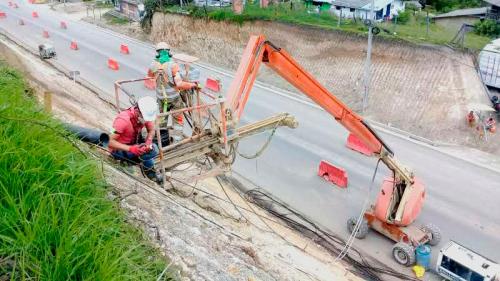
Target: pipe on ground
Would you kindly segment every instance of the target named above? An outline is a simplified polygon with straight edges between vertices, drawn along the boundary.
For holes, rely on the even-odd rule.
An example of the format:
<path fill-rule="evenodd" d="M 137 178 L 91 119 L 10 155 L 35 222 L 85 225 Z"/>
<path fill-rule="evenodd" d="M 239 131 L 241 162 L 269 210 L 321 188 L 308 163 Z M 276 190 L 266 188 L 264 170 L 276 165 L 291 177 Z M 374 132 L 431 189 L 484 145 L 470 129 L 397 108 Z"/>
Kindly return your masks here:
<path fill-rule="evenodd" d="M 79 139 L 85 142 L 86 142 L 98 145 L 103 147 L 107 147 L 109 140 L 110 139 L 108 134 L 98 130 L 87 128 L 82 127 L 75 125 L 66 123 L 63 125 L 65 129 L 73 134 Z"/>

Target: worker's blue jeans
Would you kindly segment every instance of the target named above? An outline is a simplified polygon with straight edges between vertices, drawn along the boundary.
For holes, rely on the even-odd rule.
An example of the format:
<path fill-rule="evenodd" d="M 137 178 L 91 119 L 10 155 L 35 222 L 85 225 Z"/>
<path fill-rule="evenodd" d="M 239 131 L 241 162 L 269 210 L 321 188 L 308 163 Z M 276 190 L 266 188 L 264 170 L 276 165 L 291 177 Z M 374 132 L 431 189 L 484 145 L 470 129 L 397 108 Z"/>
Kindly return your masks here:
<path fill-rule="evenodd" d="M 146 173 L 153 171 L 154 164 L 154 160 L 153 159 L 158 155 L 159 151 L 158 147 L 156 144 L 152 144 L 153 149 L 149 152 L 140 156 L 137 156 L 130 152 L 120 150 L 114 151 L 111 153 L 114 158 L 118 160 L 130 161 L 131 162 L 137 164 L 142 164 Z"/>

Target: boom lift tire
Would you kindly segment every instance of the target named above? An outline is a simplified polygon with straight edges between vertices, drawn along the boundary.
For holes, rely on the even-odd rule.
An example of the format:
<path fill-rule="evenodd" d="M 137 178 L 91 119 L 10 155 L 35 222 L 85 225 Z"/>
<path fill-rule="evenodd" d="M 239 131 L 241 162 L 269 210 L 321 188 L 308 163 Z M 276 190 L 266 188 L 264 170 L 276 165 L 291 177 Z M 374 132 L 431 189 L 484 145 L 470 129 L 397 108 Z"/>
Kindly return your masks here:
<path fill-rule="evenodd" d="M 438 245 L 440 242 L 442 237 L 440 229 L 436 225 L 432 224 L 428 224 L 424 226 L 423 225 L 422 230 L 425 232 L 430 234 L 431 236 L 431 238 L 429 242 L 428 243 L 429 245 L 434 246 Z"/>
<path fill-rule="evenodd" d="M 406 266 L 410 266 L 414 264 L 415 264 L 416 258 L 415 251 L 414 247 L 410 245 L 403 242 L 397 242 L 393 247 L 392 251 L 394 259 L 400 264 Z"/>
<path fill-rule="evenodd" d="M 359 227 L 359 228 L 354 237 L 360 239 L 361 239 L 365 238 L 369 231 L 369 228 L 367 220 L 364 218 L 363 218 Z M 351 233 L 353 232 L 356 225 L 357 219 L 356 217 L 351 217 L 353 218 L 349 218 L 347 222 L 347 228 L 350 234 Z"/>

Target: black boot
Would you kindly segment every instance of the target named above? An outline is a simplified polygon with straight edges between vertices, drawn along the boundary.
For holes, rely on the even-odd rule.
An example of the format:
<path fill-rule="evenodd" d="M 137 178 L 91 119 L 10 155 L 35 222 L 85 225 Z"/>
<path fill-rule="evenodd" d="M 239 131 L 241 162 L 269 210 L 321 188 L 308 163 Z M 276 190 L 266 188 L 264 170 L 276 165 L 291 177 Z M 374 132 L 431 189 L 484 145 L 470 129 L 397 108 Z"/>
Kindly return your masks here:
<path fill-rule="evenodd" d="M 163 177 L 161 174 L 157 174 L 156 170 L 154 168 L 150 169 L 148 169 L 144 168 L 141 164 L 141 169 L 147 178 L 155 182 L 160 185 L 164 184 L 163 183 Z"/>

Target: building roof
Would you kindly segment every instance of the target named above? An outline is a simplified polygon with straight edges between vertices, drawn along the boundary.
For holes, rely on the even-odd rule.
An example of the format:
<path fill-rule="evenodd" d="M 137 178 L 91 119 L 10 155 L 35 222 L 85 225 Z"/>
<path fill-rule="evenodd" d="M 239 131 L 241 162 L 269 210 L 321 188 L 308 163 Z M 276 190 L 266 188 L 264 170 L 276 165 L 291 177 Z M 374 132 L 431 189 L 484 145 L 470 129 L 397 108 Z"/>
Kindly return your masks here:
<path fill-rule="evenodd" d="M 481 8 L 476 8 L 462 9 L 456 10 L 446 13 L 434 16 L 433 18 L 447 18 L 452 17 L 471 16 L 478 16 L 486 14 L 487 8 L 488 7 L 479 7 Z"/>
<path fill-rule="evenodd" d="M 330 2 L 332 5 L 337 6 L 352 8 L 361 8 L 371 3 L 371 0 L 334 0 Z"/>
<path fill-rule="evenodd" d="M 416 0 L 412 0 L 414 1 L 405 1 L 406 5 L 411 4 L 415 6 L 416 8 L 420 9 L 422 8 L 422 4 L 418 1 Z"/>
<path fill-rule="evenodd" d="M 349 8 L 354 8 L 358 9 L 369 10 L 372 1 L 370 0 L 330 0 L 326 2 L 328 2 L 332 5 L 337 6 Z M 375 10 L 378 10 L 390 3 L 394 2 L 396 0 L 375 0 Z"/>
<path fill-rule="evenodd" d="M 483 0 L 486 2 L 492 5 L 496 6 L 500 6 L 500 0 Z"/>

